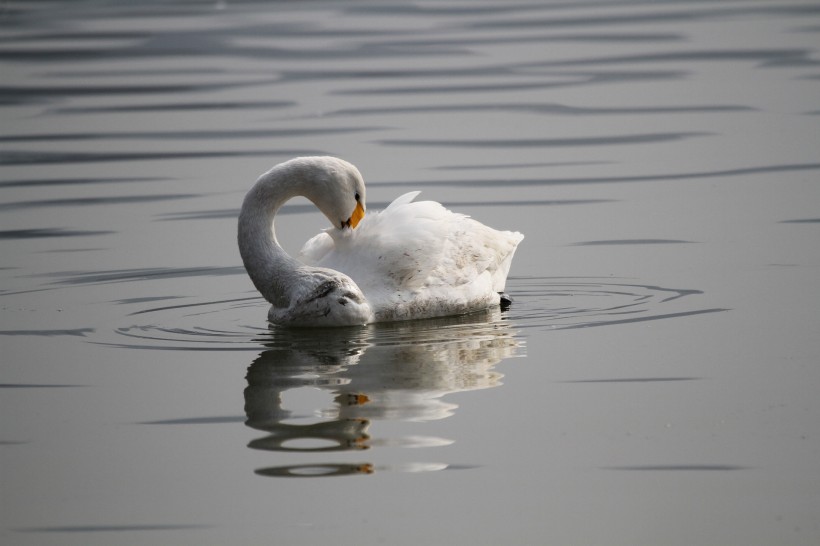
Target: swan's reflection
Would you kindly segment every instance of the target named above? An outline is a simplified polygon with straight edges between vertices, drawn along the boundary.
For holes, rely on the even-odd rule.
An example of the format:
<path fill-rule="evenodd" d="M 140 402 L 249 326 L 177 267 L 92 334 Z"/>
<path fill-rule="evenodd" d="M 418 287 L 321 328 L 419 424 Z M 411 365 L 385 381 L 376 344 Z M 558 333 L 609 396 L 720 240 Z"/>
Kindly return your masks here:
<path fill-rule="evenodd" d="M 372 438 L 369 429 L 374 421 L 425 421 L 447 418 L 458 406 L 442 399 L 446 394 L 499 386 L 502 375 L 493 369 L 497 363 L 516 354 L 520 342 L 498 309 L 459 317 L 329 330 L 303 329 L 274 329 L 264 344 L 269 348 L 259 355 L 248 369 L 245 397 L 246 425 L 269 434 L 250 442 L 249 448 L 297 454 L 303 458 L 298 463 L 256 470 L 258 474 L 269 476 L 336 476 L 346 474 L 369 474 L 381 468 L 406 471 L 436 470 L 448 466 L 435 463 L 405 463 L 398 467 L 378 467 L 371 462 L 304 463 L 308 454 L 365 450 L 376 446 L 430 447 L 452 443 L 448 439 L 414 436 L 395 438 Z M 312 404 L 308 415 L 287 408 L 288 390 L 317 388 L 327 396 L 327 401 Z"/>

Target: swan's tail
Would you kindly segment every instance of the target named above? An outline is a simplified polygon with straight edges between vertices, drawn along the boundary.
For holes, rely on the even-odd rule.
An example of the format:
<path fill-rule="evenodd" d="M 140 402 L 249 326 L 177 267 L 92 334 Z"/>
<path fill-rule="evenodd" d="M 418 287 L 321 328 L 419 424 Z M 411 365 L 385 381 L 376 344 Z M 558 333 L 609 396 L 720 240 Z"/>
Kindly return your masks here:
<path fill-rule="evenodd" d="M 502 295 L 502 301 L 507 278 L 515 252 L 518 246 L 525 236 L 518 232 L 503 231 L 498 233 L 498 248 L 499 264 L 493 276 L 493 289 Z"/>

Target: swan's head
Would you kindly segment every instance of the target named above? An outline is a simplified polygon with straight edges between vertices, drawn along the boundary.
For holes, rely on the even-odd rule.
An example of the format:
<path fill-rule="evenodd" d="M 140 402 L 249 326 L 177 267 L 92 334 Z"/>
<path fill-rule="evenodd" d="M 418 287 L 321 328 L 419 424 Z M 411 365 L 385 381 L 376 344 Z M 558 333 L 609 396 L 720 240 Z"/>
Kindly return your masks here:
<path fill-rule="evenodd" d="M 338 158 L 325 156 L 299 158 L 289 161 L 299 171 L 304 183 L 302 189 L 305 196 L 309 199 L 321 210 L 334 226 L 341 229 L 348 228 L 355 228 L 365 214 L 366 206 L 364 181 L 356 166 Z"/>

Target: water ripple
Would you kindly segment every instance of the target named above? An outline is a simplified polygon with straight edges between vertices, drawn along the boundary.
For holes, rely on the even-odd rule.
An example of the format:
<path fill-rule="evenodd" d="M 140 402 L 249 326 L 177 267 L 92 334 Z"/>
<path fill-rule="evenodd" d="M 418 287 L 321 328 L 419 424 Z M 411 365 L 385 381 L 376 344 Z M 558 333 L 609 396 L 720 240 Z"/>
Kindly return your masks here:
<path fill-rule="evenodd" d="M 145 131 L 111 132 L 25 134 L 0 136 L 0 143 L 13 142 L 75 141 L 92 140 L 177 140 L 181 141 L 196 140 L 252 139 L 263 138 L 289 138 L 307 136 L 341 134 L 382 130 L 382 127 L 338 127 L 334 128 L 297 128 L 275 129 L 245 130 L 208 130 L 186 131 Z"/>
<path fill-rule="evenodd" d="M 636 245 L 652 245 L 675 244 L 689 244 L 694 242 L 692 241 L 669 239 L 623 239 L 621 240 L 599 240 L 579 242 L 573 244 L 572 246 L 613 246 Z"/>
<path fill-rule="evenodd" d="M 489 102 L 471 103 L 459 102 L 452 104 L 426 104 L 384 107 L 373 106 L 332 110 L 321 113 L 321 117 L 381 115 L 388 115 L 406 114 L 413 115 L 421 113 L 502 112 L 567 116 L 598 116 L 621 115 L 627 116 L 642 115 L 741 112 L 754 111 L 750 106 L 726 104 L 700 105 L 640 106 L 620 107 L 609 106 L 585 107 L 554 103 L 520 102 Z"/>
<path fill-rule="evenodd" d="M 161 194 L 159 195 L 143 195 L 121 196 L 95 197 L 51 199 L 12 202 L 6 203 L 0 203 L 0 211 L 11 210 L 18 210 L 36 208 L 56 208 L 78 206 L 99 206 L 122 205 L 158 202 L 173 200 L 189 199 L 199 196 L 195 194 Z"/>
<path fill-rule="evenodd" d="M 795 164 L 778 164 L 748 167 L 740 167 L 728 169 L 709 171 L 699 171 L 616 176 L 577 177 L 571 178 L 525 178 L 517 179 L 513 178 L 493 179 L 432 180 L 414 181 L 368 182 L 368 186 L 412 186 L 491 187 L 517 187 L 595 184 L 626 183 L 732 177 L 763 174 L 820 170 L 820 163 L 799 163 Z"/>
<path fill-rule="evenodd" d="M 85 114 L 108 113 L 134 113 L 157 112 L 178 112 L 204 110 L 205 111 L 257 109 L 266 110 L 282 108 L 289 108 L 297 105 L 296 101 L 249 101 L 245 102 L 233 101 L 223 101 L 219 102 L 213 101 L 189 101 L 191 102 L 169 103 L 137 104 L 132 103 L 112 106 L 74 106 L 53 108 L 48 111 L 57 114 Z"/>
<path fill-rule="evenodd" d="M 657 133 L 571 138 L 537 139 L 472 139 L 468 140 L 450 139 L 386 139 L 377 141 L 381 145 L 399 146 L 457 147 L 466 148 L 511 148 L 546 147 L 572 147 L 647 144 L 674 141 L 697 137 L 710 136 L 710 133 L 698 132 L 683 132 L 679 133 Z"/>
<path fill-rule="evenodd" d="M 230 151 L 222 150 L 200 151 L 166 151 L 144 152 L 50 152 L 28 151 L 8 151 L 0 152 L 0 165 L 10 166 L 109 162 L 199 159 L 233 158 L 244 157 L 283 157 L 287 158 L 303 155 L 323 155 L 327 153 L 316 150 L 281 150 L 268 149 L 264 150 L 244 150 Z"/>
<path fill-rule="evenodd" d="M 0 230 L 0 240 L 12 240 L 48 238 L 82 237 L 91 236 L 106 235 L 116 233 L 112 231 L 75 230 L 63 228 L 36 228 L 32 229 Z"/>
<path fill-rule="evenodd" d="M 695 289 L 672 288 L 608 278 L 521 277 L 509 279 L 507 289 L 514 299 L 512 307 L 504 313 L 492 312 L 406 323 L 383 323 L 360 328 L 343 329 L 346 347 L 433 342 L 448 339 L 468 326 L 471 336 L 493 331 L 502 325 L 506 328 L 521 329 L 559 330 L 609 326 L 677 318 L 727 311 L 723 308 L 697 306 L 697 297 L 703 293 Z M 256 351 L 263 347 L 298 346 L 302 343 L 315 343 L 315 329 L 295 330 L 269 326 L 265 320 L 268 304 L 259 295 L 243 295 L 219 300 L 193 300 L 189 298 L 175 298 L 172 304 L 151 305 L 138 301 L 120 303 L 133 309 L 124 317 L 125 324 L 115 328 L 113 338 L 107 335 L 95 337 L 93 341 L 134 349 Z M 201 268 L 196 270 L 174 271 L 157 270 L 112 272 L 89 276 L 69 277 L 60 282 L 80 283 L 121 282 L 140 279 L 176 278 L 189 275 L 238 274 L 242 268 Z M 339 330 L 332 330 L 322 335 L 335 335 Z"/>
<path fill-rule="evenodd" d="M 618 281 L 614 279 L 574 278 L 545 278 L 516 278 L 509 286 L 516 299 L 509 312 L 509 319 L 516 322 L 521 328 L 530 328 L 560 330 L 620 325 L 633 323 L 686 317 L 696 315 L 727 311 L 723 308 L 692 308 L 689 299 L 703 293 L 699 290 L 673 288 Z"/>

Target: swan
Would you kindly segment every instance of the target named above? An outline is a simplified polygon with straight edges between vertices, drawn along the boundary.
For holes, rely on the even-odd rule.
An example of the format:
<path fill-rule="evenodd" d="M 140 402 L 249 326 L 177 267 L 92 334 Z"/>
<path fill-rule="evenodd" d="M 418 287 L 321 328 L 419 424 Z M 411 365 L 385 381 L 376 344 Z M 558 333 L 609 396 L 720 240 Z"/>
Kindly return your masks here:
<path fill-rule="evenodd" d="M 365 184 L 357 168 L 344 160 L 332 157 L 299 157 L 277 165 L 261 175 L 245 197 L 238 219 L 238 245 L 245 268 L 256 288 L 271 305 L 267 318 L 274 324 L 297 326 L 340 326 L 425 318 L 462 314 L 499 305 L 513 255 L 524 235 L 517 232 L 496 231 L 464 215 L 455 213 L 432 201 L 413 201 L 420 192 L 411 192 L 398 197 L 383 211 L 365 216 L 366 206 Z M 274 217 L 281 206 L 296 195 L 311 200 L 334 225 L 306 242 L 297 259 L 287 254 L 277 241 L 274 229 Z"/>

